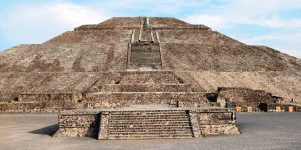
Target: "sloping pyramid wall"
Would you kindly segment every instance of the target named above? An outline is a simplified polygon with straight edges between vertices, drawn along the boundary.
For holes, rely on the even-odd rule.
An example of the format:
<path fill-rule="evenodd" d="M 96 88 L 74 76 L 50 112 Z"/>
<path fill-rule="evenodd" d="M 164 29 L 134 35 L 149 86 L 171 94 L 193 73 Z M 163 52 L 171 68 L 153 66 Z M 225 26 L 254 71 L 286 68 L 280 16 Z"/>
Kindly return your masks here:
<path fill-rule="evenodd" d="M 127 71 L 128 67 L 129 50 L 131 43 L 138 41 L 140 32 L 142 19 L 138 17 L 134 18 L 124 17 L 126 18 L 113 18 L 96 25 L 85 25 L 77 28 L 73 31 L 66 32 L 42 44 L 30 45 L 22 45 L 11 48 L 0 53 L 0 100 L 4 101 L 17 99 L 19 94 L 30 93 L 37 93 L 64 92 L 68 93 L 77 92 L 85 92 L 93 83 L 102 81 L 104 85 L 106 81 L 105 73 L 114 72 Z M 287 55 L 268 47 L 260 46 L 249 46 L 235 40 L 212 30 L 204 25 L 192 25 L 174 18 L 155 18 L 149 17 L 146 32 L 152 31 L 150 36 L 144 37 L 142 35 L 142 40 L 147 39 L 159 44 L 161 62 L 158 66 L 158 70 L 169 70 L 179 72 L 188 72 L 199 85 L 208 92 L 216 91 L 217 87 L 244 87 L 256 90 L 264 90 L 287 100 L 294 98 L 296 102 L 300 102 L 301 84 L 301 60 Z"/>

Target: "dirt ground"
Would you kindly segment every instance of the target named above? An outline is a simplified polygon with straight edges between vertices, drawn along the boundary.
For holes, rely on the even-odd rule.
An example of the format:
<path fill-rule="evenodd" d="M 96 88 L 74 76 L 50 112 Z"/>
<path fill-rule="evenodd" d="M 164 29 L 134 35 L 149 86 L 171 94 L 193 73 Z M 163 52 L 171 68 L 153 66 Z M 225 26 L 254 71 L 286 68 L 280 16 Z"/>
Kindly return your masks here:
<path fill-rule="evenodd" d="M 237 113 L 237 126 L 243 134 L 237 135 L 211 136 L 200 139 L 185 139 L 181 140 L 177 139 L 163 140 L 100 140 L 102 141 L 90 138 L 54 138 L 50 136 L 54 133 L 57 128 L 57 114 L 0 114 L 0 150 L 27 149 L 33 150 L 37 149 L 50 150 L 73 149 L 71 150 L 82 149 L 87 149 L 91 150 L 96 149 L 147 149 L 177 149 L 181 150 L 200 149 L 220 149 L 218 150 L 227 149 L 235 150 L 248 149 L 253 150 L 257 149 L 278 150 L 288 149 L 291 150 L 295 149 L 297 150 L 301 149 L 301 113 Z"/>

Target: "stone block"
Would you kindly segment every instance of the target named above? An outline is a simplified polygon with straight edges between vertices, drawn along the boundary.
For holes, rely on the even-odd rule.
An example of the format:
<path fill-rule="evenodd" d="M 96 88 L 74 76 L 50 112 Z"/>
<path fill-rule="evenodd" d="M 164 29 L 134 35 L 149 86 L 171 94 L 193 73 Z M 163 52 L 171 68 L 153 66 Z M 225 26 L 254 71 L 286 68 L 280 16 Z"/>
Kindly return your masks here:
<path fill-rule="evenodd" d="M 242 107 L 236 107 L 236 112 L 242 112 Z"/>

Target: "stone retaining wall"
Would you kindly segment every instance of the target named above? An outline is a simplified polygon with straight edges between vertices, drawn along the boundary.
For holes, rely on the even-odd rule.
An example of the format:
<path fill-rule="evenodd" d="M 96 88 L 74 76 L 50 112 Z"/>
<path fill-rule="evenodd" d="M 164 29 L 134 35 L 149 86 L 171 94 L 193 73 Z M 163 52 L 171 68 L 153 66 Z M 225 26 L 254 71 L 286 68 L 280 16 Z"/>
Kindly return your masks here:
<path fill-rule="evenodd" d="M 236 128 L 236 123 L 235 112 L 212 112 L 214 113 L 207 112 L 209 113 L 198 112 L 197 115 L 198 115 L 199 127 L 202 133 L 202 134 L 207 135 L 227 134 L 238 134 L 239 132 L 237 126 Z"/>
<path fill-rule="evenodd" d="M 183 84 L 106 84 L 101 90 L 101 92 L 193 92 L 194 89 L 189 86 L 191 85 Z"/>
<path fill-rule="evenodd" d="M 119 72 L 120 84 L 146 84 L 150 83 L 155 84 L 179 84 L 179 82 L 177 79 L 177 77 L 174 72 L 170 71 L 141 71 L 137 72 Z M 115 78 L 118 78 L 118 75 L 116 75 L 117 77 Z"/>
<path fill-rule="evenodd" d="M 106 93 L 88 94 L 87 94 L 85 98 L 86 106 L 88 108 L 115 108 L 126 107 L 132 105 L 144 105 L 153 104 L 151 105 L 158 104 L 163 104 L 176 105 L 180 100 L 183 104 L 183 107 L 201 107 L 208 103 L 208 101 L 205 95 L 205 93 L 189 92 L 186 93 L 182 92 L 171 93 L 167 92 L 142 92 L 136 93 L 134 92 L 110 93 L 104 92 Z"/>
<path fill-rule="evenodd" d="M 273 98 L 271 93 L 266 93 L 265 91 L 259 90 L 254 90 L 246 88 L 219 88 L 218 91 L 219 92 L 218 99 L 228 99 L 232 101 L 233 102 L 237 102 L 256 103 L 271 103 L 273 102 Z"/>
<path fill-rule="evenodd" d="M 45 103 L 41 103 L 25 102 L 11 102 L 13 103 L 5 104 L 0 104 L 0 113 L 49 113 L 56 112 L 61 108 L 57 107 L 51 107 Z"/>
<path fill-rule="evenodd" d="M 46 105 L 43 107 L 48 107 L 46 108 L 52 107 L 71 108 L 78 102 L 82 100 L 82 94 L 80 93 L 75 92 L 73 93 L 28 93 L 19 95 L 18 102 L 37 103 L 41 105 Z"/>
<path fill-rule="evenodd" d="M 97 111 L 88 112 L 86 111 L 75 111 L 70 113 L 66 112 L 62 113 L 60 111 L 58 119 L 59 129 L 55 134 L 54 137 L 88 137 L 97 138 L 99 127 L 100 120 L 100 116 L 101 112 Z"/>

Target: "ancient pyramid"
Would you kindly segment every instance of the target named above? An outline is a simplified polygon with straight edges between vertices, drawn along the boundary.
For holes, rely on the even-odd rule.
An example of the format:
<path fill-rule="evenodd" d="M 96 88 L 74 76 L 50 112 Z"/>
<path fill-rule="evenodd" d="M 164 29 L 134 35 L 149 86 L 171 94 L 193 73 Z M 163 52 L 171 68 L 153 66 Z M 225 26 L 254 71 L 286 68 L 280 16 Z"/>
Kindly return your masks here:
<path fill-rule="evenodd" d="M 133 18 L 113 18 L 96 25 L 84 25 L 62 34 L 42 44 L 32 45 L 22 45 L 0 52 L 0 112 L 46 112 L 59 111 L 58 120 L 59 128 L 54 136 L 61 137 L 92 137 L 100 139 L 142 139 L 165 138 L 200 138 L 207 135 L 226 134 L 238 134 L 239 130 L 236 126 L 236 117 L 234 109 L 243 108 L 249 112 L 256 111 L 282 111 L 287 107 L 301 110 L 299 106 L 284 105 L 280 108 L 273 105 L 287 103 L 292 98 L 299 102 L 301 98 L 301 60 L 264 46 L 250 46 L 230 38 L 203 25 L 193 25 L 174 18 L 141 17 Z"/>
<path fill-rule="evenodd" d="M 160 82 L 167 83 L 158 87 L 150 85 L 146 91 L 161 92 L 165 89 L 175 90 L 168 83 L 172 84 L 171 78 L 163 78 L 167 76 L 174 76 L 177 83 L 186 82 L 192 83 L 187 87 L 183 87 L 184 92 L 189 87 L 190 91 L 209 92 L 215 92 L 220 87 L 239 87 L 265 91 L 288 100 L 292 98 L 301 103 L 301 60 L 265 46 L 250 46 L 235 40 L 220 33 L 213 31 L 208 27 L 203 25 L 193 25 L 174 18 L 148 17 L 116 17 L 94 25 L 84 25 L 62 34 L 41 44 L 20 45 L 0 52 L 0 101 L 17 100 L 20 94 L 66 93 L 77 92 L 85 94 L 105 91 L 105 88 L 112 88 L 109 84 L 130 83 L 122 90 L 135 92 L 135 88 L 130 86 L 131 77 L 127 76 L 127 72 L 141 73 L 146 72 L 152 72 L 136 78 L 135 80 L 155 85 Z M 128 78 L 128 80 L 119 80 L 122 78 Z M 155 76 L 156 72 L 162 75 Z"/>

